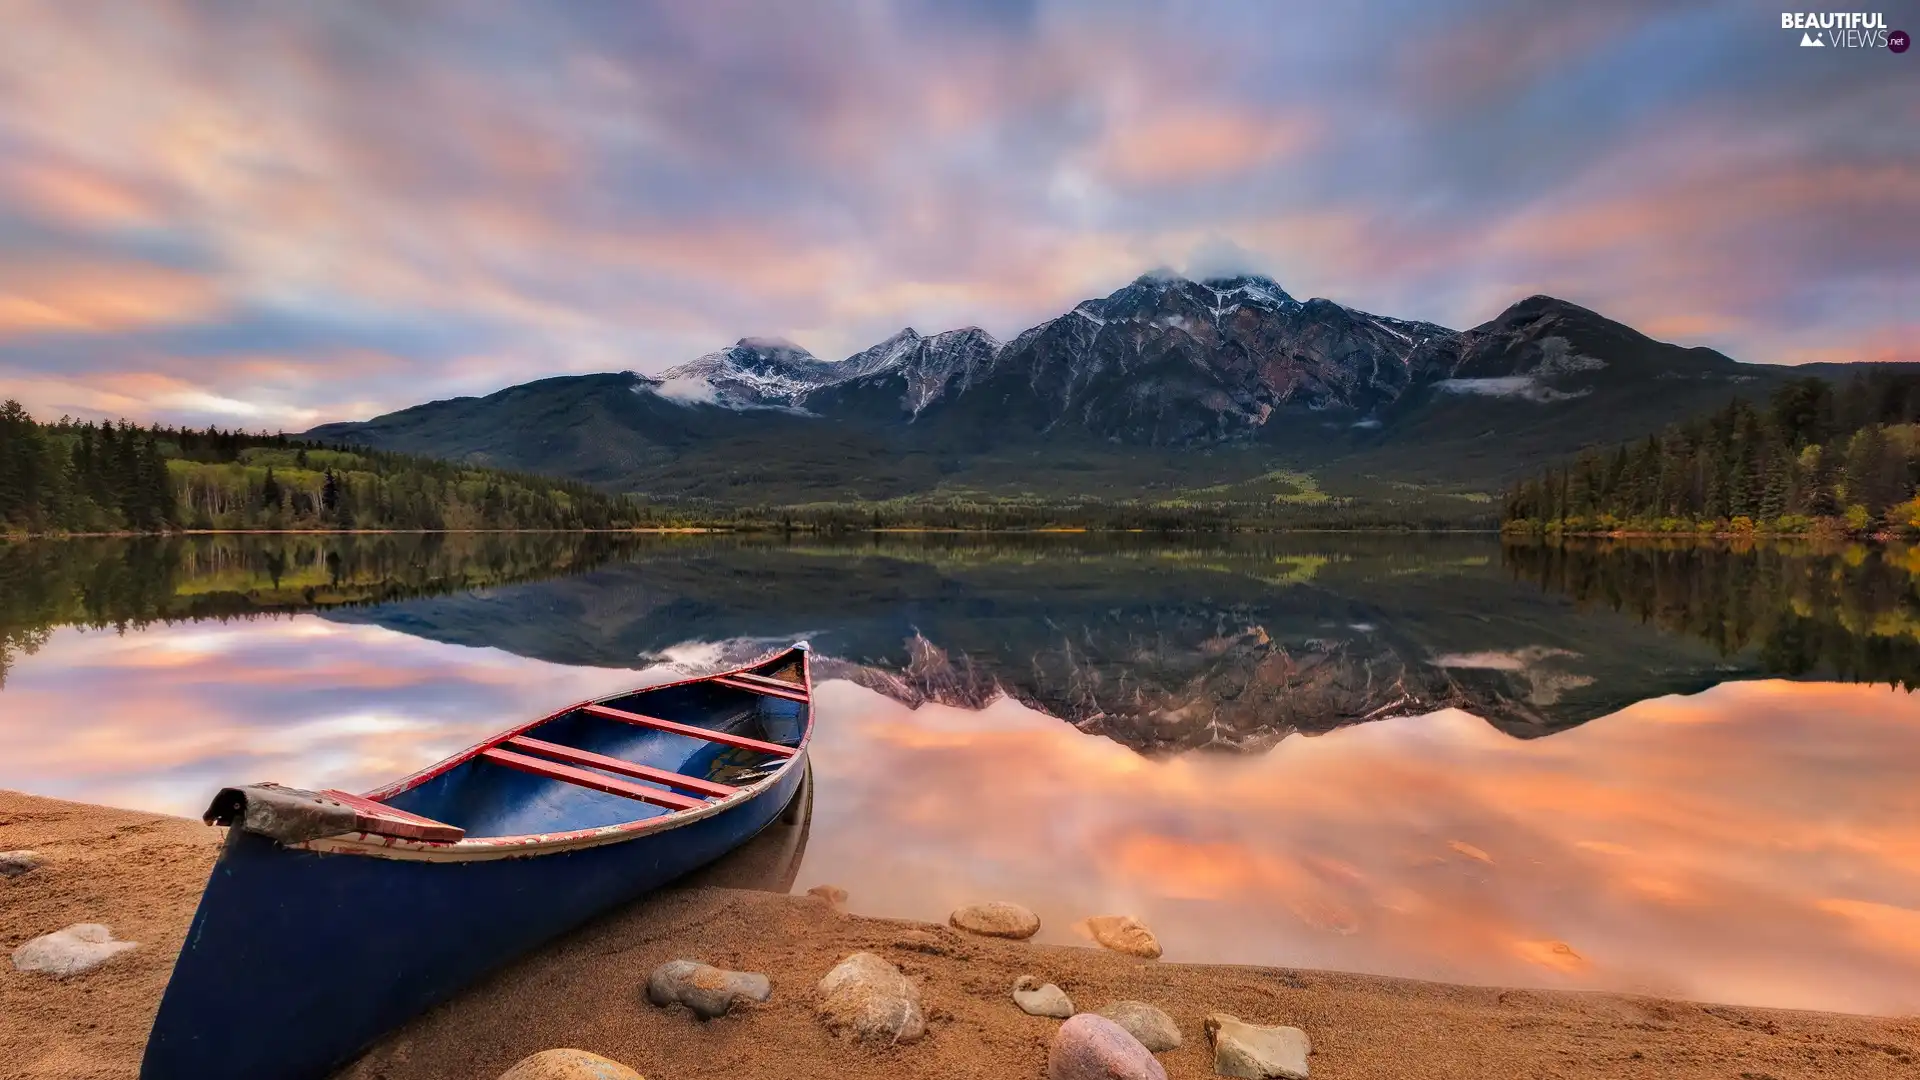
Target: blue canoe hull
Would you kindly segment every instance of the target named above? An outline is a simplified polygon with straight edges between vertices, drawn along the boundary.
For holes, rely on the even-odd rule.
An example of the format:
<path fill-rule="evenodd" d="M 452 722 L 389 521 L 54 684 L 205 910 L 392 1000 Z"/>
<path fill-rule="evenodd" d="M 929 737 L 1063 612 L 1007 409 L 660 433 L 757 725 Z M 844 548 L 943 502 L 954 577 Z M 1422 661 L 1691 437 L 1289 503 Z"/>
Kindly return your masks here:
<path fill-rule="evenodd" d="M 807 773 L 803 750 L 794 765 L 740 804 L 677 827 L 594 846 L 540 855 L 465 862 L 409 861 L 295 849 L 235 827 L 209 881 L 153 1027 L 142 1066 L 141 1080 L 320 1080 L 347 1063 L 388 1031 L 543 943 L 726 854 L 771 824 L 797 795 Z"/>

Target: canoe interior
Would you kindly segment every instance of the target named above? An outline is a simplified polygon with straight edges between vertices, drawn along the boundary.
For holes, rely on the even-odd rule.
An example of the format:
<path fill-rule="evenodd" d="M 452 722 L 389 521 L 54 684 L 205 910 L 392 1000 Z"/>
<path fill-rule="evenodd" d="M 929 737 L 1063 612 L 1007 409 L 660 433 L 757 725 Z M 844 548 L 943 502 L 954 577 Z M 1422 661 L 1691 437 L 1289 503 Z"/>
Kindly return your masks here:
<path fill-rule="evenodd" d="M 467 838 L 514 836 L 604 827 L 669 814 L 669 809 L 475 758 L 381 800 L 391 807 L 464 828 Z M 692 736 L 653 730 L 573 709 L 523 731 L 524 736 L 694 778 L 741 785 L 751 783 L 757 772 L 784 762 L 774 755 L 715 744 Z M 597 702 L 611 708 L 788 746 L 797 745 L 807 726 L 806 704 L 767 694 L 703 681 L 626 694 Z M 783 657 L 754 672 L 802 686 L 799 663 Z M 673 789 L 607 773 L 635 785 Z"/>

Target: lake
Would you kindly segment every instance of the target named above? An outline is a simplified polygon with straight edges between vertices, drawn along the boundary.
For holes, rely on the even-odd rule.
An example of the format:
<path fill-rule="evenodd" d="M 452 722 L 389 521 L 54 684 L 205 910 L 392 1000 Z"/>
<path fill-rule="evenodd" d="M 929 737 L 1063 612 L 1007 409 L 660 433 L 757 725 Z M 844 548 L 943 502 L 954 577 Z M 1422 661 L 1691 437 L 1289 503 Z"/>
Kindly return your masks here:
<path fill-rule="evenodd" d="M 1170 959 L 1361 971 L 1469 983 L 1624 990 L 1737 1003 L 1888 1013 L 1920 1012 L 1920 703 L 1920 553 L 1903 548 L 1670 544 L 1504 545 L 1494 537 L 1270 536 L 1172 542 L 1141 537 L 878 535 L 851 540 L 580 536 L 184 537 L 0 543 L 0 788 L 196 817 L 219 785 L 262 780 L 363 790 L 566 702 L 709 669 L 801 637 L 816 646 L 819 714 L 810 819 L 779 871 L 736 881 L 778 888 L 842 885 L 857 913 L 938 920 L 967 899 L 1013 898 L 1042 914 L 1042 939 L 1075 943 L 1081 917 L 1130 912 L 1154 927 Z"/>

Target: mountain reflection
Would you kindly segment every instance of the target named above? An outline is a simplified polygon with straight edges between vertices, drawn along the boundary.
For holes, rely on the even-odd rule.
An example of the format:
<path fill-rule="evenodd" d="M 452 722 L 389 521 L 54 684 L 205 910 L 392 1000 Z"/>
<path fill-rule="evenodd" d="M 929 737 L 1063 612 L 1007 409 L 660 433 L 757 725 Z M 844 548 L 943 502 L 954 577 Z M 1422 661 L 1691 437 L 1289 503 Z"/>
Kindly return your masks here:
<path fill-rule="evenodd" d="M 461 536 L 227 537 L 0 545 L 0 672 L 58 625 L 111 626 L 310 610 L 341 624 L 374 624 L 420 637 L 570 665 L 634 668 L 671 661 L 692 669 L 798 637 L 814 640 L 824 677 L 844 678 L 909 705 L 936 703 L 977 709 L 1003 696 L 1154 756 L 1194 750 L 1263 751 L 1291 733 L 1317 734 L 1363 722 L 1457 707 L 1523 739 L 1563 730 L 1646 699 L 1765 675 L 1914 684 L 1920 661 L 1916 560 L 1905 548 L 1682 544 L 1501 545 L 1478 537 L 1265 536 L 1170 542 L 1140 537 L 887 536 L 846 543 L 743 538 L 465 534 Z"/>
<path fill-rule="evenodd" d="M 842 885 L 856 913 L 938 919 L 962 901 L 1002 895 L 1035 908 L 1046 940 L 1074 942 L 1073 922 L 1093 912 L 1132 912 L 1153 926 L 1173 960 L 1285 964 L 1507 985 L 1609 988 L 1743 1003 L 1900 1013 L 1920 1009 L 1919 697 L 1840 679 L 1913 684 L 1913 565 L 1904 549 L 1610 545 L 1504 548 L 1490 538 L 1266 537 L 1177 545 L 1140 540 L 931 538 L 795 545 L 732 538 L 387 537 L 0 545 L 0 640 L 13 654 L 0 702 L 0 788 L 192 815 L 222 783 L 262 780 L 366 790 L 556 705 L 723 664 L 772 642 L 810 637 L 821 657 L 813 787 L 794 818 L 700 880 L 773 889 Z"/>

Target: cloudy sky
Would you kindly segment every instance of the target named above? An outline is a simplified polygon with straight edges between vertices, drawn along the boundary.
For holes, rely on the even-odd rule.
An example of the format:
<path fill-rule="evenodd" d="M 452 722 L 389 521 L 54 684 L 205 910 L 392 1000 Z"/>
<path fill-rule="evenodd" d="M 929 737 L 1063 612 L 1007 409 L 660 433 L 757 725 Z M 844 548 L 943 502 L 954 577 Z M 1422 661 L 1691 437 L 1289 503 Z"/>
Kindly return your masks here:
<path fill-rule="evenodd" d="M 1383 313 L 1469 327 L 1535 291 L 1566 297 L 1664 338 L 1762 362 L 1920 359 L 1920 51 L 1800 47 L 1775 6 L 1751 3 L 1276 2 L 814 0 L 804 3 L 161 2 L 111 5 L 0 0 L 0 391 L 39 412 L 297 429 L 557 373 L 666 367 L 749 335 L 782 336 L 836 359 L 908 324 L 927 332 L 973 323 L 1004 337 L 1155 267 L 1261 270 L 1290 289 Z M 1885 10 L 1889 27 L 1920 30 L 1920 2 L 1901 0 Z"/>

